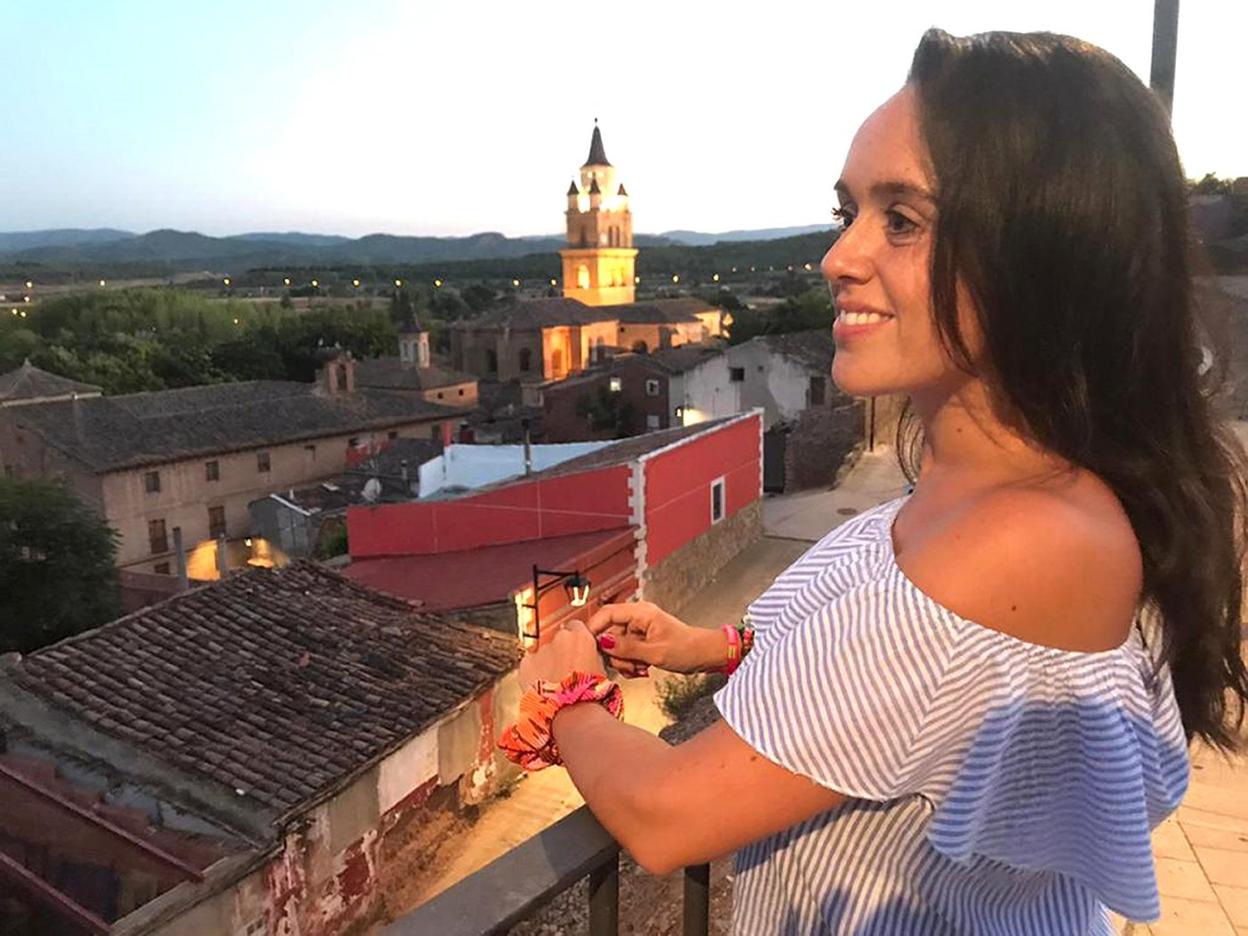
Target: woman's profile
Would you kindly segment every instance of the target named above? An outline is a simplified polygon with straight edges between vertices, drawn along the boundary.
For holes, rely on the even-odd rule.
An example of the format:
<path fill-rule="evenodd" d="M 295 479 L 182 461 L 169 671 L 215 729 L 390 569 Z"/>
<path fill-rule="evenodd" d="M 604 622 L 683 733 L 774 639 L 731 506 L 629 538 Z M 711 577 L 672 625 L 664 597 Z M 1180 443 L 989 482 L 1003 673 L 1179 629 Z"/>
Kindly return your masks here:
<path fill-rule="evenodd" d="M 733 931 L 744 934 L 1109 934 L 1108 909 L 1142 922 L 1161 915 L 1149 834 L 1183 799 L 1193 739 L 1234 749 L 1248 689 L 1241 648 L 1246 459 L 1220 408 L 1228 343 L 1195 300 L 1184 179 L 1164 108 L 1125 65 L 1101 49 L 1055 34 L 988 33 L 960 39 L 932 29 L 920 41 L 905 85 L 861 124 L 836 184 L 843 230 L 821 263 L 836 306 L 833 381 L 853 397 L 905 394 L 914 435 L 897 446 L 913 489 L 834 528 L 749 605 L 749 629 L 695 629 L 648 602 L 609 605 L 525 658 L 520 672 L 535 763 L 562 763 L 598 819 L 649 872 L 661 873 L 735 852 Z M 726 669 L 732 674 L 713 699 L 723 718 L 679 747 L 617 720 L 600 653 L 626 676 L 652 666 L 683 673 Z"/>

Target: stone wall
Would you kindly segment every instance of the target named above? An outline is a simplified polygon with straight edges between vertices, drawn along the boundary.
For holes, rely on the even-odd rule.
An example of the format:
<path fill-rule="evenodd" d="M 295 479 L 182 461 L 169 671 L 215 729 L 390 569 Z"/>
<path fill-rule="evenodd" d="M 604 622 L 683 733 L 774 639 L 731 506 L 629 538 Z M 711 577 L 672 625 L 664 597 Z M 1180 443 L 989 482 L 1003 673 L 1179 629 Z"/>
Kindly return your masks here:
<path fill-rule="evenodd" d="M 802 412 L 787 435 L 785 447 L 785 492 L 795 491 L 807 488 L 832 486 L 838 470 L 845 458 L 862 439 L 863 421 L 863 401 L 857 400 L 834 407 L 812 407 Z"/>
<path fill-rule="evenodd" d="M 758 498 L 672 553 L 656 566 L 646 569 L 643 576 L 642 597 L 675 614 L 697 592 L 708 585 L 723 567 L 741 551 L 763 537 L 762 500 Z"/>

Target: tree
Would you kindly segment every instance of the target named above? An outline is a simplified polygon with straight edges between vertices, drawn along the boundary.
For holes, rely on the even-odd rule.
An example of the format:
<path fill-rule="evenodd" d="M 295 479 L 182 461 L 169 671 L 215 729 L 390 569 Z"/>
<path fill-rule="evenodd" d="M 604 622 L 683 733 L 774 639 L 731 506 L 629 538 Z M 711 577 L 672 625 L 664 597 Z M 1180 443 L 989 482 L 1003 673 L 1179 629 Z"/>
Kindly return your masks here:
<path fill-rule="evenodd" d="M 636 434 L 637 411 L 633 403 L 618 392 L 613 392 L 604 386 L 600 386 L 592 393 L 583 393 L 577 398 L 576 409 L 577 415 L 588 420 L 589 428 L 594 432 L 607 431 L 613 432 L 613 438 L 622 439 Z"/>
<path fill-rule="evenodd" d="M 26 653 L 66 637 L 101 625 L 121 614 L 115 559 L 118 535 L 62 482 L 0 478 L 0 652 L 16 651 Z"/>

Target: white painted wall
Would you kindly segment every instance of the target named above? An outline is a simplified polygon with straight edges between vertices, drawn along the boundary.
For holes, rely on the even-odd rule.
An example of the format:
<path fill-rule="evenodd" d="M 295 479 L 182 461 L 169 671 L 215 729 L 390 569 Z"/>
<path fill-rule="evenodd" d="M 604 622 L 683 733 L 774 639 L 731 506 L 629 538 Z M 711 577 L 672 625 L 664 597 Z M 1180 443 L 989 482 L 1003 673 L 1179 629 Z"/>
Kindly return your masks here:
<path fill-rule="evenodd" d="M 443 454 L 421 465 L 419 471 L 419 490 L 421 499 L 429 497 L 444 488 L 458 486 L 473 489 L 514 477 L 523 476 L 525 468 L 523 445 L 487 445 L 453 444 L 444 448 Z M 532 470 L 538 472 L 613 443 L 609 441 L 595 441 L 560 444 L 535 445 L 531 447 Z"/>
<path fill-rule="evenodd" d="M 740 385 L 729 381 L 729 359 L 727 354 L 720 354 L 706 360 L 696 367 L 674 378 L 670 385 L 671 407 L 684 404 L 685 412 L 683 424 L 688 425 L 722 417 L 734 415 L 744 411 L 739 391 Z"/>
<path fill-rule="evenodd" d="M 744 368 L 744 382 L 733 385 L 739 389 L 742 412 L 756 406 L 764 409 L 764 430 L 769 429 L 778 420 L 795 418 L 808 407 L 808 395 L 811 372 L 785 356 L 775 353 L 762 341 L 756 338 L 729 349 L 727 354 L 730 366 Z M 824 375 L 826 383 L 831 384 L 830 374 Z"/>
<path fill-rule="evenodd" d="M 378 800 L 379 810 L 382 815 L 429 780 L 438 775 L 438 729 L 434 727 L 411 739 L 394 753 L 380 763 L 378 782 Z"/>

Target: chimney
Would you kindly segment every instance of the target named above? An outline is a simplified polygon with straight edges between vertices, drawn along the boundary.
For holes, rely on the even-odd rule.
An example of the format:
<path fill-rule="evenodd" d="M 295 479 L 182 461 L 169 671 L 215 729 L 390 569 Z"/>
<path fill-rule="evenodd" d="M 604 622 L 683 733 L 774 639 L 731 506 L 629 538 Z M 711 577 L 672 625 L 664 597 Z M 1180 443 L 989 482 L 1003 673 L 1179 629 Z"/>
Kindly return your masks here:
<path fill-rule="evenodd" d="M 189 587 L 189 582 L 181 528 L 175 525 L 172 531 L 176 562 L 176 566 L 180 589 L 185 592 Z"/>
<path fill-rule="evenodd" d="M 328 352 L 322 352 L 321 359 L 324 363 L 318 373 L 314 393 L 334 397 L 344 394 L 352 394 L 355 390 L 355 361 L 350 352 L 336 347 Z"/>

